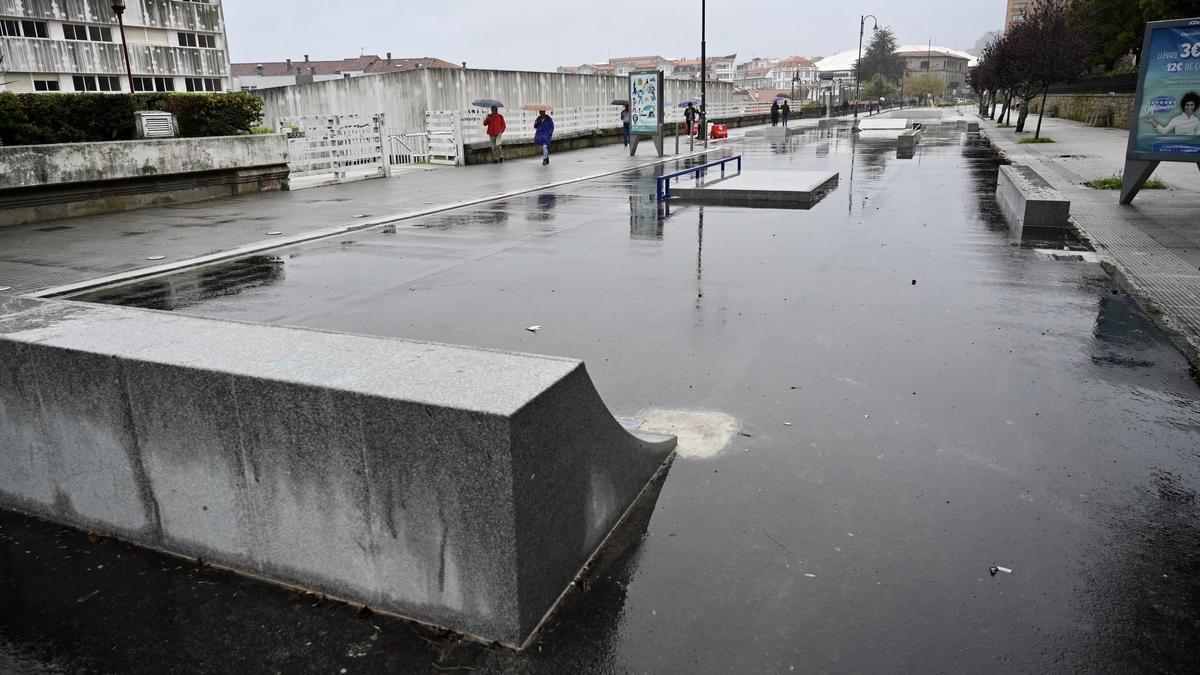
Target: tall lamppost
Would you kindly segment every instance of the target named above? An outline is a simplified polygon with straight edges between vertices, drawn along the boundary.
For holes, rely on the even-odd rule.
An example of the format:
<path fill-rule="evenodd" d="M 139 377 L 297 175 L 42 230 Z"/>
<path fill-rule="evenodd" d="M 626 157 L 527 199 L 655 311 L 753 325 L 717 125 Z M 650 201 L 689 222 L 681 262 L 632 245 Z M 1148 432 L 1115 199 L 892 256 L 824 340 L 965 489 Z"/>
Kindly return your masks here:
<path fill-rule="evenodd" d="M 127 46 L 126 37 L 123 24 L 123 16 L 126 6 L 125 0 L 111 0 L 112 4 L 112 8 L 118 19 L 122 50 L 128 78 L 130 93 L 135 93 L 134 86 L 134 81 L 132 75 Z"/>
<path fill-rule="evenodd" d="M 701 90 L 700 113 L 700 135 L 706 146 L 708 141 L 707 133 L 706 112 L 706 49 L 705 31 L 706 11 L 706 0 L 702 0 L 701 27 Z"/>
<path fill-rule="evenodd" d="M 854 117 L 858 118 L 858 107 L 860 98 L 861 84 L 860 80 L 862 43 L 865 27 L 865 18 L 872 18 L 873 22 L 873 31 L 878 31 L 878 25 L 877 18 L 873 15 L 860 16 L 860 37 L 858 49 L 858 61 L 856 61 L 856 98 L 854 106 Z"/>

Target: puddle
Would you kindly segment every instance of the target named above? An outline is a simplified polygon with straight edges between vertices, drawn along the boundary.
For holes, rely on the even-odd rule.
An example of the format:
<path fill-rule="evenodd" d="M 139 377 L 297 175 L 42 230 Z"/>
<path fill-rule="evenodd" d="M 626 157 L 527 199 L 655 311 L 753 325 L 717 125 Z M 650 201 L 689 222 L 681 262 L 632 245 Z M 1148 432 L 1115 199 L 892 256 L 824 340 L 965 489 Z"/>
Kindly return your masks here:
<path fill-rule="evenodd" d="M 639 413 L 639 417 L 644 418 L 639 430 L 678 436 L 677 456 L 692 458 L 708 458 L 716 455 L 727 446 L 739 427 L 736 418 L 721 412 L 651 409 Z"/>

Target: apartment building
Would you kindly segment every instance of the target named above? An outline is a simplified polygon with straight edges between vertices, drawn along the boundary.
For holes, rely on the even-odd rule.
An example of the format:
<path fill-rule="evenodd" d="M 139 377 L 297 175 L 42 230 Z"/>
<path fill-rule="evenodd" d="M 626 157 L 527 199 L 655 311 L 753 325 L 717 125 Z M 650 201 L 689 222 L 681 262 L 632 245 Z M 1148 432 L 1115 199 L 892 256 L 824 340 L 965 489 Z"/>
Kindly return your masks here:
<path fill-rule="evenodd" d="M 736 53 L 723 56 L 706 57 L 706 63 L 705 74 L 708 79 L 713 80 L 733 82 L 736 78 Z M 700 79 L 701 62 L 699 57 L 679 59 L 673 62 L 673 77 L 680 79 Z"/>
<path fill-rule="evenodd" d="M 903 59 L 905 75 L 932 75 L 942 80 L 945 84 L 945 98 L 955 98 L 967 95 L 969 87 L 966 83 L 966 76 L 976 60 L 972 55 L 963 52 L 939 46 L 903 45 L 897 49 L 897 55 Z M 864 72 L 864 81 L 868 78 Z"/>
<path fill-rule="evenodd" d="M 130 87 L 113 0 L 0 0 L 0 91 L 25 92 L 130 92 Z M 201 92 L 228 91 L 231 87 L 229 58 L 221 0 L 127 0 L 123 16 L 133 90 L 140 92 L 162 91 Z"/>
<path fill-rule="evenodd" d="M 1030 0 L 1007 0 L 1007 8 L 1005 20 L 1005 30 L 1008 30 L 1014 23 L 1018 23 L 1022 21 L 1029 8 Z"/>

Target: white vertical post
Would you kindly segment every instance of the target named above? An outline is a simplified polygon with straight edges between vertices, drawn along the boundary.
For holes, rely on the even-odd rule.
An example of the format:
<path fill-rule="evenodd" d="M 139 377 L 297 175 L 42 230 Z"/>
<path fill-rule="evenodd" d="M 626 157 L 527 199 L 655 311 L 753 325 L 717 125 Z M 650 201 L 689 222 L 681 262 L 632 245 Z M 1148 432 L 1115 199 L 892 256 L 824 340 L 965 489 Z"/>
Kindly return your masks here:
<path fill-rule="evenodd" d="M 391 161 L 388 135 L 386 131 L 386 116 L 383 112 L 376 115 L 376 128 L 380 144 L 382 168 L 382 176 L 386 178 L 391 177 Z"/>
<path fill-rule="evenodd" d="M 463 135 L 462 118 L 461 111 L 453 111 L 453 129 L 456 154 L 455 162 L 455 166 L 465 166 L 465 147 Z"/>

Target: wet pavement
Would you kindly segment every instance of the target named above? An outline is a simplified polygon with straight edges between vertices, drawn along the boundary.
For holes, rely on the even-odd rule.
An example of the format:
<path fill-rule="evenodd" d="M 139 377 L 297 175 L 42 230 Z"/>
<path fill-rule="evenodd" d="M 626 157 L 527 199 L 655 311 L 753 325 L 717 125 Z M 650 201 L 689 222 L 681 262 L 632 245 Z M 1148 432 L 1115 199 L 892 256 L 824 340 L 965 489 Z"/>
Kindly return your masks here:
<path fill-rule="evenodd" d="M 1184 357 L 1097 264 L 1054 260 L 1012 240 L 993 199 L 997 159 L 988 145 L 931 126 L 912 159 L 896 159 L 895 139 L 810 132 L 776 145 L 752 138 L 730 144 L 751 169 L 840 171 L 840 186 L 809 211 L 675 205 L 663 216 L 652 198 L 656 168 L 621 174 L 288 248 L 79 298 L 234 319 L 580 357 L 615 415 L 636 415 L 652 407 L 716 411 L 739 420 L 734 441 L 713 457 L 679 456 L 661 486 L 524 653 L 485 647 L 391 618 L 357 615 L 355 609 L 13 515 L 0 516 L 0 607 L 0 660 L 0 669 L 84 671 L 349 671 L 476 669 L 509 672 L 1181 671 L 1200 647 L 1200 388 Z"/>

